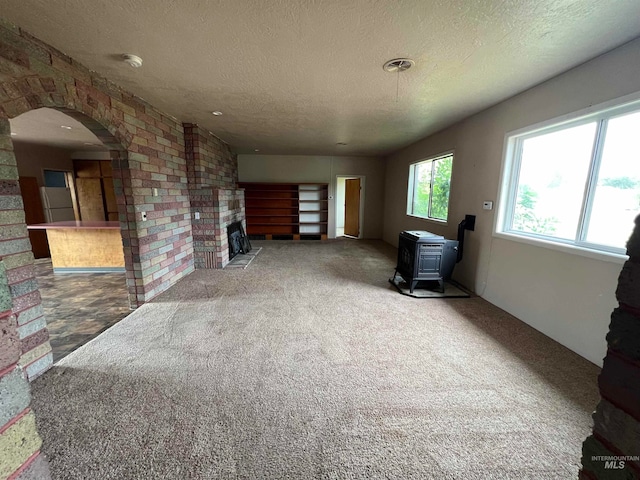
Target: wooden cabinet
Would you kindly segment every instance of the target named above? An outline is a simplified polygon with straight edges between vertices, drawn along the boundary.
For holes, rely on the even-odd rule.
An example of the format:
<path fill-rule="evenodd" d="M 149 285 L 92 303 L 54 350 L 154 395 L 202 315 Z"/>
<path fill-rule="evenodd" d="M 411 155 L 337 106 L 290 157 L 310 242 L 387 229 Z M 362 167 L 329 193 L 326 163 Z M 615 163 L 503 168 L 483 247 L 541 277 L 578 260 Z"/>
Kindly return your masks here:
<path fill-rule="evenodd" d="M 245 189 L 246 218 L 247 222 L 247 234 L 253 236 L 263 236 L 268 239 L 279 238 L 314 238 L 327 239 L 328 205 L 328 184 L 320 184 L 248 183 L 242 181 L 238 186 Z"/>
<path fill-rule="evenodd" d="M 117 221 L 119 217 L 112 175 L 111 160 L 74 160 L 75 185 L 81 221 Z"/>
<path fill-rule="evenodd" d="M 104 200 L 102 190 L 101 178 L 94 178 L 78 177 L 75 181 L 76 184 L 77 198 L 79 205 L 81 219 L 84 221 L 104 221 L 105 217 Z"/>

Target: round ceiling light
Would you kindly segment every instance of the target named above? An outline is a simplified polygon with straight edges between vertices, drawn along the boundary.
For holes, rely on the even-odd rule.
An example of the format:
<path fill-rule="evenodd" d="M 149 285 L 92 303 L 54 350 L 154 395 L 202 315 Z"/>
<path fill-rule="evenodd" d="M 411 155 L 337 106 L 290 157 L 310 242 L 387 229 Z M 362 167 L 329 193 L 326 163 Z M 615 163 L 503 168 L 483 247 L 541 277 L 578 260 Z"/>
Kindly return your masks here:
<path fill-rule="evenodd" d="M 343 142 L 340 142 L 336 143 L 336 146 L 347 146 L 348 144 Z"/>
<path fill-rule="evenodd" d="M 415 65 L 414 61 L 408 58 L 398 58 L 387 61 L 383 66 L 383 69 L 388 72 L 392 72 L 392 73 L 405 71 Z"/>
<path fill-rule="evenodd" d="M 124 62 L 134 68 L 138 68 L 142 66 L 143 62 L 142 58 L 136 55 L 130 54 L 123 54 L 122 57 Z"/>
<path fill-rule="evenodd" d="M 214 111 L 211 113 L 215 116 L 221 116 L 223 113 L 220 111 Z"/>

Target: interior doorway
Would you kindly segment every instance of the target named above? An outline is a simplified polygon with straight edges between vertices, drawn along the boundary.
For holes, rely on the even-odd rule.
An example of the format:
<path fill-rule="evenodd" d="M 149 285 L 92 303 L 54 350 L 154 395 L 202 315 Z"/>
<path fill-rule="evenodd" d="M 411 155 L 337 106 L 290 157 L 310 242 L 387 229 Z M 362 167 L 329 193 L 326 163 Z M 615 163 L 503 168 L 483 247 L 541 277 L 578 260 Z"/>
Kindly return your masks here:
<path fill-rule="evenodd" d="M 18 172 L 18 179 L 32 253 L 35 259 L 32 272 L 38 287 L 54 363 L 119 321 L 131 312 L 121 228 L 112 171 L 112 159 L 120 156 L 120 151 L 113 151 L 80 121 L 54 109 L 43 108 L 26 112 L 10 120 L 12 144 Z M 79 188 L 96 182 L 101 189 Z M 98 263 L 83 265 L 83 260 L 90 257 Z M 106 247 L 111 244 L 116 245 L 112 251 Z M 91 225 L 81 223 L 91 220 Z"/>
<path fill-rule="evenodd" d="M 337 176 L 336 179 L 336 237 L 363 238 L 364 208 L 365 176 L 351 175 L 353 176 Z"/>

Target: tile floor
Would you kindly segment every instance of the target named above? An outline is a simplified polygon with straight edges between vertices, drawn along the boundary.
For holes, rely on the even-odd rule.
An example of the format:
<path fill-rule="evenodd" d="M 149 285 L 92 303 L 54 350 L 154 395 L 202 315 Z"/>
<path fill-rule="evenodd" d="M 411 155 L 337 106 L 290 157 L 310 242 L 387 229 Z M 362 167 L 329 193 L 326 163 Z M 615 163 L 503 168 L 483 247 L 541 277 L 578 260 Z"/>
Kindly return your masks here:
<path fill-rule="evenodd" d="M 54 361 L 56 362 L 122 319 L 131 312 L 128 302 L 125 273 L 81 274 L 62 274 L 54 275 L 50 258 L 35 260 L 36 276 L 40 289 L 44 311 L 48 326 Z"/>

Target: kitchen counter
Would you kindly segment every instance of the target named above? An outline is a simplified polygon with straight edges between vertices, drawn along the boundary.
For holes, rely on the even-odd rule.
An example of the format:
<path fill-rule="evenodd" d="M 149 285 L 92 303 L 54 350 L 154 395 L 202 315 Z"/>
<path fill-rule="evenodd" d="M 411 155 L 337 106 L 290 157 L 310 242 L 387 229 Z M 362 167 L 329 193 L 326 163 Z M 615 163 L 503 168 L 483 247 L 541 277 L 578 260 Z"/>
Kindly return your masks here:
<path fill-rule="evenodd" d="M 119 221 L 62 221 L 57 222 L 28 225 L 28 230 L 46 230 L 54 273 L 95 273 L 124 272 L 125 268 L 123 248 Z"/>
<path fill-rule="evenodd" d="M 33 225 L 28 225 L 28 229 L 32 230 L 67 229 L 113 229 L 120 230 L 120 222 L 116 221 L 59 221 L 59 222 L 35 224 Z"/>

